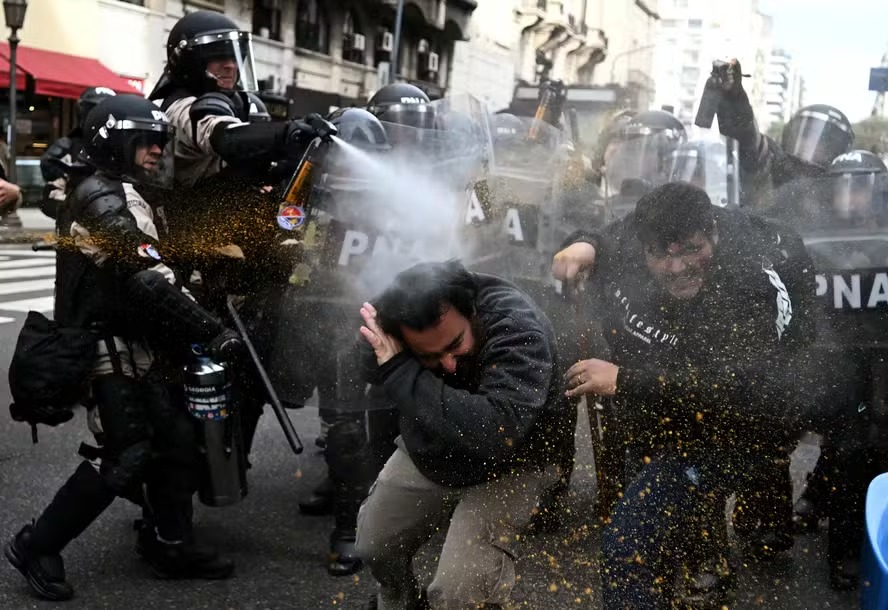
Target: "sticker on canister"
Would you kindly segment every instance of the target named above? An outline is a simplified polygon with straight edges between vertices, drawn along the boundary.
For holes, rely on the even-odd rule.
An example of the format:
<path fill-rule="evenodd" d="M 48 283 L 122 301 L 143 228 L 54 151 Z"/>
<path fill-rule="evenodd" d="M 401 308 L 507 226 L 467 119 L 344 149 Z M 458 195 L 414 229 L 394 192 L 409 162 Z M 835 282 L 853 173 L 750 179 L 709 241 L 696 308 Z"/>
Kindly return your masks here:
<path fill-rule="evenodd" d="M 305 212 L 300 206 L 285 206 L 279 213 L 277 217 L 277 221 L 280 227 L 285 230 L 291 231 L 302 226 L 305 220 Z"/>

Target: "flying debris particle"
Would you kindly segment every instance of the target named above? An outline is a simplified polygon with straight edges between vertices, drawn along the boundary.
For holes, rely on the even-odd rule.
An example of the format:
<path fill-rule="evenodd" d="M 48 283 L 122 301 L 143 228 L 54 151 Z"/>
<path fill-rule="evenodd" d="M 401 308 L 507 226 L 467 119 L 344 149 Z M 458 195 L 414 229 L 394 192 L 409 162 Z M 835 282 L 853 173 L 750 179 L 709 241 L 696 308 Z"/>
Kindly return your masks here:
<path fill-rule="evenodd" d="M 295 477 L 297 480 L 302 478 L 303 474 L 302 470 L 301 469 L 297 469 L 295 472 Z"/>
<path fill-rule="evenodd" d="M 548 588 L 549 592 L 553 593 L 557 592 L 559 588 L 557 584 L 555 583 L 551 583 Z"/>

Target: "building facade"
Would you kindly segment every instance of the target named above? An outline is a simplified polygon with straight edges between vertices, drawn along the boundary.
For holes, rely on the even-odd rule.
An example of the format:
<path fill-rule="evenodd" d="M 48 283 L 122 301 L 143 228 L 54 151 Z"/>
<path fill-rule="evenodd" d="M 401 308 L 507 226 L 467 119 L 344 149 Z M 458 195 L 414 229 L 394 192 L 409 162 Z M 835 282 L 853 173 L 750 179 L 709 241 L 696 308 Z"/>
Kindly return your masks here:
<path fill-rule="evenodd" d="M 766 103 L 768 111 L 768 124 L 784 124 L 803 106 L 804 88 L 804 82 L 797 67 L 789 53 L 782 49 L 774 49 L 771 54 L 766 74 Z"/>
<path fill-rule="evenodd" d="M 468 40 L 455 42 L 451 82 L 451 92 L 455 94 L 471 94 L 483 100 L 494 110 L 506 108 L 512 101 L 516 76 L 516 60 L 519 42 L 517 0 L 480 0 L 469 23 Z"/>
<path fill-rule="evenodd" d="M 738 0 L 728 3 L 705 0 L 661 0 L 660 5 L 661 22 L 653 53 L 653 75 L 657 85 L 656 106 L 672 106 L 679 119 L 691 126 L 714 60 L 737 57 L 744 72 L 751 76 L 743 81 L 757 118 L 767 120 L 766 90 L 766 74 L 771 45 L 771 19 L 759 11 L 758 0 Z"/>
<path fill-rule="evenodd" d="M 660 85 L 653 73 L 654 60 L 661 17 L 660 5 L 672 0 L 601 0 L 594 3 L 595 9 L 593 19 L 607 40 L 607 53 L 601 60 L 600 66 L 589 75 L 589 83 L 601 85 L 617 85 L 630 89 L 633 93 L 636 109 L 648 109 L 653 104 L 657 89 Z"/>
<path fill-rule="evenodd" d="M 294 100 L 293 113 L 324 112 L 333 107 L 362 103 L 389 77 L 393 52 L 397 0 L 93 0 L 101 4 L 103 29 L 109 33 L 102 41 L 102 48 L 110 65 L 122 73 L 144 74 L 147 93 L 162 74 L 165 57 L 164 45 L 170 29 L 183 14 L 196 10 L 214 10 L 224 13 L 245 30 L 252 32 L 257 76 L 264 91 L 289 97 Z M 394 78 L 417 84 L 433 98 L 441 97 L 448 90 L 454 43 L 466 36 L 469 18 L 475 7 L 475 0 L 406 0 L 403 17 L 400 55 Z"/>

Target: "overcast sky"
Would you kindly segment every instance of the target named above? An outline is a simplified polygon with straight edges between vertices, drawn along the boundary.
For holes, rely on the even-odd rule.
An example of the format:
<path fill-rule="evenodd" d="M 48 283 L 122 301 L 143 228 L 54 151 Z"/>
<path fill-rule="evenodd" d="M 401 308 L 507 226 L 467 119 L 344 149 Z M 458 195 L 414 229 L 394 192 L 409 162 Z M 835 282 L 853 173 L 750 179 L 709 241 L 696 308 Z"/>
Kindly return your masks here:
<path fill-rule="evenodd" d="M 847 114 L 853 122 L 869 116 L 876 93 L 868 91 L 869 68 L 877 67 L 888 46 L 888 0 L 761 0 L 761 10 L 774 18 L 774 44 L 788 50 L 797 62 L 806 81 L 807 90 L 805 104 L 824 103 L 833 105 Z"/>

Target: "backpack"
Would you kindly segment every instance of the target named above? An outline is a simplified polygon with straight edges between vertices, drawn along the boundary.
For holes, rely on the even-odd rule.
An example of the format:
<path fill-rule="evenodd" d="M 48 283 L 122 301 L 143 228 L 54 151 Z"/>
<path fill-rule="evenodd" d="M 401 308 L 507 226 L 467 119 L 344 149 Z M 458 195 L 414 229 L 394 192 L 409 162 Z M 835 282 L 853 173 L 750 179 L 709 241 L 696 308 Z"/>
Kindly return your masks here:
<path fill-rule="evenodd" d="M 37 312 L 30 311 L 19 335 L 9 369 L 9 386 L 14 402 L 10 406 L 10 413 L 13 420 L 31 424 L 33 442 L 37 443 L 36 424 L 56 426 L 73 418 L 72 408 L 87 396 L 89 379 L 96 358 L 96 344 L 100 336 L 93 330 L 64 327 Z"/>

